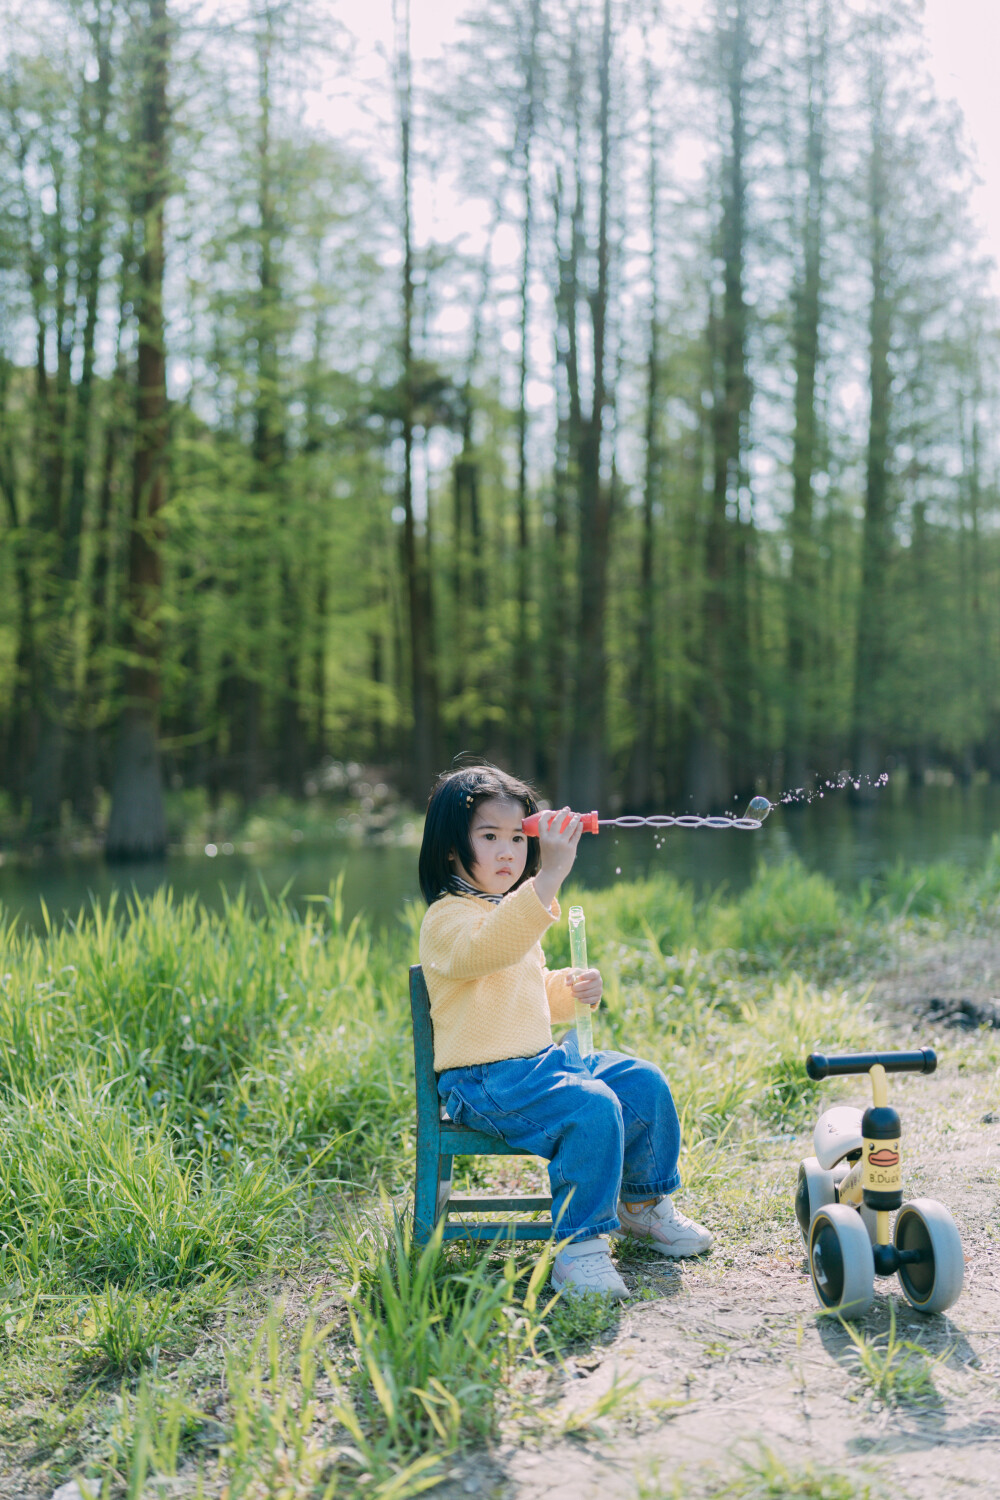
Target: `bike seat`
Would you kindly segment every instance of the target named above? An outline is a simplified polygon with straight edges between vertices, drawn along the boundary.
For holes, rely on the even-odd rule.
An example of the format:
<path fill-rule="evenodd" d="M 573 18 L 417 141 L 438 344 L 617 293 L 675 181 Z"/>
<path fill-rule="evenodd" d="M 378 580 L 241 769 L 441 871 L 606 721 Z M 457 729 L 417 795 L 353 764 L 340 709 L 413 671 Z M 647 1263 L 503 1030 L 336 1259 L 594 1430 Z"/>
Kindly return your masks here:
<path fill-rule="evenodd" d="M 813 1137 L 815 1154 L 822 1170 L 830 1170 L 849 1153 L 860 1150 L 863 1142 L 862 1129 L 862 1110 L 851 1106 L 835 1106 L 823 1112 L 816 1124 Z"/>

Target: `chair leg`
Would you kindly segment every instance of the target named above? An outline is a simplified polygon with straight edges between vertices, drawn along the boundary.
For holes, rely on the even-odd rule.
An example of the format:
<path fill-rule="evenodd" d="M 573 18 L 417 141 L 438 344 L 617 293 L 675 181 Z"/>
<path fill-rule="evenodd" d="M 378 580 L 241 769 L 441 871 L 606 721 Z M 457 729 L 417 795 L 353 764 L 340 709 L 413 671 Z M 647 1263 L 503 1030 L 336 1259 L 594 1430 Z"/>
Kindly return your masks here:
<path fill-rule="evenodd" d="M 451 1195 L 454 1157 L 450 1155 L 438 1157 L 438 1181 L 436 1206 L 438 1218 L 446 1214 L 448 1201 Z"/>
<path fill-rule="evenodd" d="M 440 1159 L 437 1140 L 423 1141 L 418 1139 L 416 1161 L 416 1176 L 414 1196 L 414 1241 L 421 1247 L 427 1243 L 433 1231 L 438 1215 L 438 1204 Z"/>

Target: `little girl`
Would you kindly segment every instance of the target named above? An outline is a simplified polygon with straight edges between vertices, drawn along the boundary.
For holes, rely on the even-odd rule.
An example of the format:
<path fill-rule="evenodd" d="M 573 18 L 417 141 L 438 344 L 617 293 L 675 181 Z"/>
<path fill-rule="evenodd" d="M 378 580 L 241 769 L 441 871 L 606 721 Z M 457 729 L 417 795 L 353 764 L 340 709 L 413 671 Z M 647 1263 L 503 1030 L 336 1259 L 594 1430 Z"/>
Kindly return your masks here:
<path fill-rule="evenodd" d="M 555 1045 L 550 1024 L 573 1021 L 575 999 L 597 1007 L 603 984 L 598 969 L 548 971 L 538 939 L 561 914 L 556 897 L 575 860 L 582 822 L 568 808 L 541 815 L 538 840 L 524 835 L 520 823 L 538 808 L 529 786 L 488 764 L 442 774 L 429 800 L 419 864 L 420 886 L 429 906 L 420 930 L 420 956 L 430 998 L 439 1093 L 452 1120 L 481 1130 L 548 1160 L 556 1235 L 571 1241 L 554 1259 L 552 1283 L 574 1294 L 589 1290 L 623 1299 L 628 1290 L 609 1258 L 607 1235 L 623 1226 L 667 1257 L 695 1256 L 711 1246 L 711 1234 L 675 1209 L 669 1196 L 678 1188 L 679 1122 L 667 1081 L 656 1065 L 607 1050 L 581 1059 L 574 1030 Z"/>

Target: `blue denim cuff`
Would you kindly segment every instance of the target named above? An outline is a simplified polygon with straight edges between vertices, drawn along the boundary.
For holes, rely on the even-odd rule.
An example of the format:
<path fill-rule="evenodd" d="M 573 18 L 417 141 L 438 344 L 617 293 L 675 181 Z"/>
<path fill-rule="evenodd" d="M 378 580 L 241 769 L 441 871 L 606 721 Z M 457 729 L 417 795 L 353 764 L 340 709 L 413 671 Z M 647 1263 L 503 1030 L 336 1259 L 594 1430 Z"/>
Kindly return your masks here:
<path fill-rule="evenodd" d="M 620 1199 L 627 1201 L 634 1201 L 655 1195 L 668 1195 L 674 1193 L 681 1185 L 680 1173 L 676 1172 L 670 1178 L 644 1184 L 623 1184 L 619 1195 Z"/>
<path fill-rule="evenodd" d="M 574 1230 L 560 1227 L 556 1231 L 553 1238 L 558 1243 L 564 1241 L 574 1242 L 612 1233 L 617 1233 L 620 1229 L 620 1222 L 615 1216 L 601 1221 L 596 1225 Z"/>

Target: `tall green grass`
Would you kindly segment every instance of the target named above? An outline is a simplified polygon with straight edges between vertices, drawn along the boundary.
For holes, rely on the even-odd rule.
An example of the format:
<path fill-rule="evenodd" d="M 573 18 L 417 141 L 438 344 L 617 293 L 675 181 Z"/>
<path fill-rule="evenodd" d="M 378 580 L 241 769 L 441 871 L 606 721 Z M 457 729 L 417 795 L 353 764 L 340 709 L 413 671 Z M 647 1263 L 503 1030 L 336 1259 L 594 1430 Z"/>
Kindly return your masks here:
<path fill-rule="evenodd" d="M 537 1358 L 538 1292 L 477 1253 L 416 1256 L 377 1193 L 391 1194 L 398 1213 L 413 1183 L 414 1123 L 406 965 L 416 956 L 417 907 L 395 933 L 375 941 L 360 922 L 345 923 L 336 891 L 302 916 L 275 900 L 260 915 L 237 897 L 219 914 L 167 895 L 91 911 L 37 935 L 0 921 L 0 1276 L 5 1304 L 0 1341 L 0 1388 L 17 1393 L 42 1381 L 67 1408 L 37 1452 L 57 1477 L 103 1451 L 115 1494 L 158 1464 L 170 1467 L 198 1422 L 190 1397 L 160 1367 L 214 1346 L 202 1330 L 225 1298 L 313 1261 L 335 1266 L 349 1303 L 333 1346 L 303 1332 L 297 1351 L 250 1327 L 231 1346 L 224 1429 L 197 1472 L 223 1464 L 234 1494 L 271 1493 L 251 1478 L 266 1463 L 309 1474 L 319 1494 L 341 1473 L 324 1452 L 340 1443 L 361 1456 L 387 1500 L 431 1482 L 432 1467 L 417 1461 L 421 1443 L 445 1453 L 492 1431 L 519 1361 Z M 738 1192 L 738 1166 L 760 1135 L 798 1129 L 816 1101 L 803 1064 L 809 1050 L 860 1046 L 872 1032 L 861 977 L 904 925 L 996 921 L 1000 896 L 1000 844 L 980 871 L 894 869 L 853 898 L 791 863 L 762 869 L 744 894 L 701 898 L 669 877 L 583 894 L 593 958 L 605 972 L 605 1002 L 594 1021 L 597 1044 L 649 1057 L 666 1070 L 683 1119 L 683 1181 L 696 1203 Z M 106 1401 L 93 1381 L 126 1378 L 115 1421 L 95 1415 Z M 302 1392 L 321 1367 L 328 1396 L 322 1421 Z M 569 962 L 564 924 L 545 938 L 549 964 Z M 564 1311 L 550 1321 L 550 1341 L 572 1324 Z M 374 1205 L 368 1231 L 356 1204 Z"/>
<path fill-rule="evenodd" d="M 382 1185 L 399 1192 L 410 1182 L 414 1131 L 405 965 L 415 954 L 415 922 L 376 944 L 358 920 L 346 925 L 336 893 L 301 916 L 275 901 L 260 916 L 240 897 L 218 914 L 165 894 L 90 912 L 40 935 L 0 927 L 0 1254 L 26 1278 L 59 1274 L 80 1285 L 179 1286 L 220 1271 L 237 1276 L 299 1242 L 313 1194 Z M 881 891 L 852 898 L 791 862 L 763 868 L 744 894 L 703 898 L 668 877 L 585 894 L 592 951 L 607 973 L 607 1000 L 596 1021 L 600 1043 L 647 1055 L 667 1070 L 685 1120 L 687 1150 L 704 1164 L 707 1144 L 755 1119 L 778 1124 L 798 1116 L 811 1096 L 802 1060 L 812 1045 L 836 1046 L 856 1035 L 861 1020 L 840 989 L 810 983 L 877 951 L 893 924 L 950 912 L 973 916 L 995 908 L 1000 885 L 1000 855 L 995 848 L 985 868 L 971 876 L 941 866 L 887 872 Z M 550 964 L 569 961 L 564 925 L 545 941 Z"/>
<path fill-rule="evenodd" d="M 337 903 L 301 919 L 278 903 L 259 919 L 238 899 L 219 915 L 162 894 L 122 912 L 100 910 L 40 937 L 6 928 L 0 940 L 0 1247 L 32 1274 L 58 1265 L 78 1280 L 179 1284 L 218 1269 L 245 1270 L 289 1236 L 317 1181 L 369 1181 L 410 1150 L 409 1046 L 401 1018 L 404 977 L 397 955 L 374 947 L 357 922 L 344 926 Z"/>

